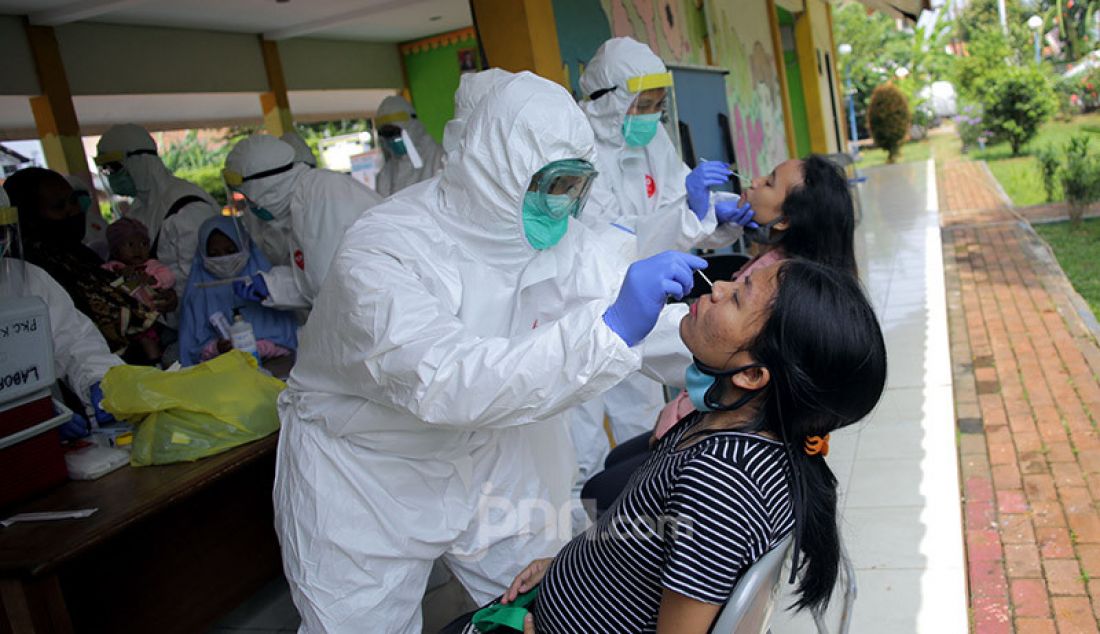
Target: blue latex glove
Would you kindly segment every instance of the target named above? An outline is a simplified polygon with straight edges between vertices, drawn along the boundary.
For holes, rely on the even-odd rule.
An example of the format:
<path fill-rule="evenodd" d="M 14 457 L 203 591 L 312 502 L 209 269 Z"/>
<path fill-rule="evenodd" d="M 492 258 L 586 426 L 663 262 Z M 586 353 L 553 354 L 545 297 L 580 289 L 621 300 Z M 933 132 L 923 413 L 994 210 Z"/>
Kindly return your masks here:
<path fill-rule="evenodd" d="M 715 206 L 716 216 L 719 223 L 732 223 L 744 227 L 755 229 L 759 228 L 758 224 L 752 220 L 754 213 L 750 205 L 747 200 L 742 198 L 737 200 L 728 200 L 716 202 Z"/>
<path fill-rule="evenodd" d="M 236 295 L 243 300 L 260 303 L 269 296 L 269 291 L 263 277 L 260 273 L 255 273 L 250 281 L 237 280 L 233 284 L 233 288 Z"/>
<path fill-rule="evenodd" d="M 709 208 L 710 196 L 710 188 L 721 185 L 729 181 L 731 175 L 728 164 L 718 161 L 704 161 L 688 174 L 685 181 L 685 185 L 687 192 L 687 202 L 689 207 L 701 221 L 705 217 Z"/>
<path fill-rule="evenodd" d="M 59 433 L 62 440 L 74 440 L 86 437 L 90 435 L 91 427 L 86 417 L 74 411 L 71 419 L 58 428 Z"/>
<path fill-rule="evenodd" d="M 675 251 L 667 251 L 633 263 L 628 269 L 617 299 L 603 315 L 604 322 L 630 346 L 634 346 L 653 329 L 669 295 L 680 300 L 692 290 L 694 270 L 707 268 L 707 261 L 697 256 Z"/>
<path fill-rule="evenodd" d="M 102 409 L 101 404 L 103 398 L 103 394 L 100 382 L 96 382 L 89 389 L 91 403 L 93 407 L 95 419 L 98 425 L 102 426 L 111 424 L 116 422 L 114 416 Z"/>

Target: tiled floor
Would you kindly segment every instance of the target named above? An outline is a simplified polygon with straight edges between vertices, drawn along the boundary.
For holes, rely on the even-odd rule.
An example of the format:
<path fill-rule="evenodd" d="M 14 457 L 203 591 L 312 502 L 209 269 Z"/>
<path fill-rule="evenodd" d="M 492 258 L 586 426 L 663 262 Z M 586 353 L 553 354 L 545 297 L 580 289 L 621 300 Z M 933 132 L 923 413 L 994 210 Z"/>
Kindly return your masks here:
<path fill-rule="evenodd" d="M 855 568 L 858 591 L 850 631 L 857 634 L 873 632 L 955 634 L 968 630 L 964 562 L 942 256 L 934 169 L 931 162 L 886 166 L 865 171 L 868 181 L 862 186 L 863 218 L 857 230 L 857 248 L 862 278 L 879 314 L 888 347 L 889 371 L 886 395 L 868 421 L 834 434 L 829 461 L 841 485 L 841 521 L 845 543 Z M 776 634 L 817 632 L 807 615 L 778 612 L 790 602 L 790 588 L 785 585 L 771 629 Z M 826 623 L 837 632 L 841 600 L 837 595 Z"/>

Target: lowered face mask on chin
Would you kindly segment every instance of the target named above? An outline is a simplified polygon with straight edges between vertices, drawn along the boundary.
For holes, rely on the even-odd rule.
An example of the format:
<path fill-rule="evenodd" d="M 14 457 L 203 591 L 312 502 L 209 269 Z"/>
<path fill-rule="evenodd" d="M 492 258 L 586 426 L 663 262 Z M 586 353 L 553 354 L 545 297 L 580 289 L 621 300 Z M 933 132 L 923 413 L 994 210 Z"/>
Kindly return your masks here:
<path fill-rule="evenodd" d="M 733 403 L 729 404 L 722 404 L 719 400 L 721 393 L 718 383 L 718 379 L 732 376 L 751 368 L 765 367 L 760 363 L 750 364 L 727 370 L 716 370 L 702 364 L 696 359 L 685 371 L 685 384 L 688 395 L 697 410 L 702 412 L 719 411 L 733 411 L 743 406 L 758 394 L 759 390 L 746 392 L 743 396 Z"/>

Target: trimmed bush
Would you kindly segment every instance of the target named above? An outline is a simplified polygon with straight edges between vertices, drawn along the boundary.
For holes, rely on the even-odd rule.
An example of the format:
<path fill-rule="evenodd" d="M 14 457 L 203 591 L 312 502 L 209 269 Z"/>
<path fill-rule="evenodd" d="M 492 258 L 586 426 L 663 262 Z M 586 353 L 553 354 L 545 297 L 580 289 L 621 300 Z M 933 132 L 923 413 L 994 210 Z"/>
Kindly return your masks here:
<path fill-rule="evenodd" d="M 1039 165 L 1047 202 L 1053 202 L 1059 183 L 1057 179 L 1060 168 L 1060 157 L 1057 152 L 1053 147 L 1046 145 L 1036 151 L 1034 155 Z"/>
<path fill-rule="evenodd" d="M 1062 172 L 1062 185 L 1069 208 L 1070 219 L 1074 227 L 1080 225 L 1084 212 L 1089 205 L 1100 200 L 1100 161 L 1098 157 L 1089 155 L 1088 149 L 1090 138 L 1083 133 L 1071 138 L 1066 146 L 1066 160 Z"/>
<path fill-rule="evenodd" d="M 1009 142 L 1014 156 L 1020 156 L 1023 146 L 1037 135 L 1040 127 L 1054 112 L 1057 101 L 1050 81 L 1040 68 L 1033 66 L 1004 68 L 987 82 L 988 89 L 981 98 L 987 124 L 996 136 Z"/>
<path fill-rule="evenodd" d="M 874 88 L 868 108 L 868 123 L 873 140 L 877 146 L 888 152 L 887 163 L 895 163 L 901 148 L 911 125 L 910 109 L 906 97 L 894 84 L 889 82 Z"/>

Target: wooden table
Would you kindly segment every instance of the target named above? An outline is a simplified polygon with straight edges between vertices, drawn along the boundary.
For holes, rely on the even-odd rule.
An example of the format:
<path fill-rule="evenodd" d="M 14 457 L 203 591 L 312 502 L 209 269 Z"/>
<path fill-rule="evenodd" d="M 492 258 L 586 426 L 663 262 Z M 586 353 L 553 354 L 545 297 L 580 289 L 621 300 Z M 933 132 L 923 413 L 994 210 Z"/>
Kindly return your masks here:
<path fill-rule="evenodd" d="M 0 530 L 0 632 L 195 632 L 208 628 L 280 571 L 280 556 L 274 531 L 271 496 L 277 433 L 266 438 L 213 457 L 192 463 L 134 468 L 128 466 L 92 482 L 70 482 L 4 514 L 98 508 L 98 512 L 85 519 L 19 524 Z"/>

